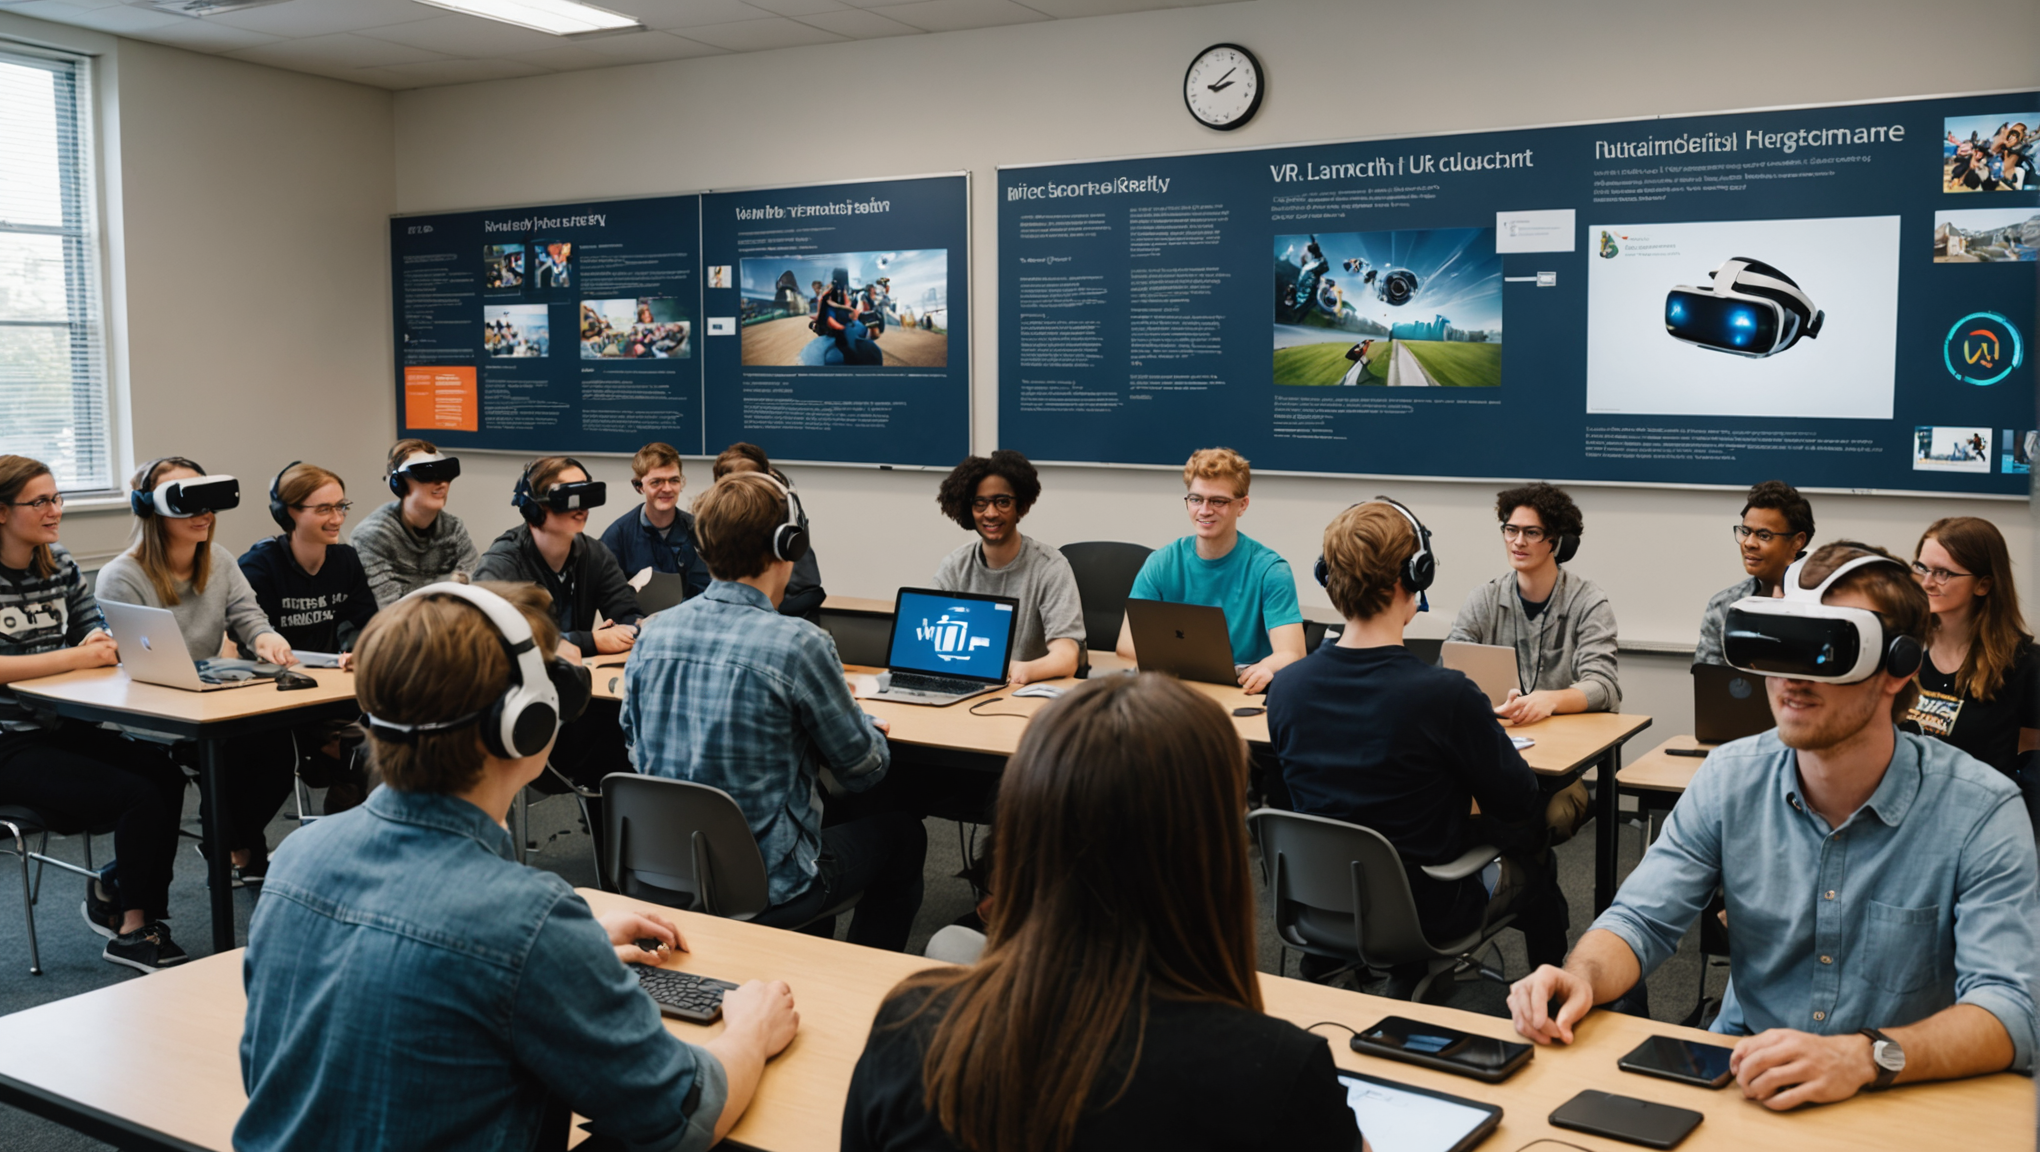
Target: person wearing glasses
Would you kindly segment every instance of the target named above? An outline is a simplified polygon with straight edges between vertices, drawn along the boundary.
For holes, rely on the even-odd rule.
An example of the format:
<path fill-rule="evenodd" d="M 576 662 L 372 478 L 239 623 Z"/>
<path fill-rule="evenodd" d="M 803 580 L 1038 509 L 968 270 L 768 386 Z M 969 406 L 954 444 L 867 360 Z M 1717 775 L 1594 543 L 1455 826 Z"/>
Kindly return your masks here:
<path fill-rule="evenodd" d="M 293 525 L 288 532 L 261 539 L 237 560 L 267 620 L 295 652 L 337 654 L 341 669 L 351 668 L 354 641 L 379 607 L 363 564 L 354 547 L 339 542 L 341 530 L 353 506 L 337 473 L 300 461 L 289 466 L 275 479 L 275 499 Z M 350 763 L 356 741 L 350 738 L 351 723 L 327 721 L 292 726 L 298 774 L 311 787 L 327 789 L 323 809 L 328 816 L 360 804 L 367 794 L 366 771 Z"/>
<path fill-rule="evenodd" d="M 1248 693 L 1264 693 L 1276 672 L 1305 656 L 1304 627 L 1291 568 L 1278 553 L 1238 531 L 1238 521 L 1249 508 L 1250 462 L 1232 449 L 1220 447 L 1195 451 L 1184 466 L 1185 503 L 1194 531 L 1149 555 L 1135 580 L 1129 598 L 1218 606 L 1224 610 L 1241 687 Z M 1123 658 L 1137 659 L 1129 622 L 1123 621 L 1116 649 Z"/>
<path fill-rule="evenodd" d="M 2019 781 L 2033 799 L 2033 752 L 2040 749 L 2040 659 L 2020 609 L 2007 544 L 1994 523 L 1974 516 L 1938 519 L 1925 530 L 1916 547 L 1913 573 L 1928 597 L 1933 619 L 1928 635 L 1928 652 L 1919 672 L 1920 695 L 1905 717 L 1925 735 L 1937 737 Z"/>
<path fill-rule="evenodd" d="M 942 482 L 936 499 L 944 515 L 978 537 L 948 554 L 937 571 L 933 585 L 940 590 L 1014 597 L 1020 601 L 1015 619 L 1009 680 L 1017 685 L 1075 675 L 1087 635 L 1074 571 L 1061 552 L 1021 533 L 1018 526 L 1042 493 L 1036 468 L 1018 451 L 996 450 L 988 457 L 968 456 Z"/>
<path fill-rule="evenodd" d="M 661 441 L 644 445 L 632 458 L 633 488 L 644 496 L 644 503 L 621 516 L 604 530 L 600 540 L 615 556 L 621 568 L 638 587 L 652 573 L 679 574 L 685 577 L 685 598 L 690 598 L 707 589 L 712 577 L 700 556 L 693 515 L 678 506 L 686 484 L 680 455 L 674 447 Z"/>
<path fill-rule="evenodd" d="M 1794 488 L 1783 481 L 1768 480 L 1750 487 L 1739 523 L 1733 526 L 1746 578 L 1711 597 L 1704 610 L 1693 664 L 1725 665 L 1723 631 L 1728 607 L 1739 599 L 1755 596 L 1781 596 L 1780 582 L 1790 564 L 1807 553 L 1816 527 L 1810 503 Z"/>

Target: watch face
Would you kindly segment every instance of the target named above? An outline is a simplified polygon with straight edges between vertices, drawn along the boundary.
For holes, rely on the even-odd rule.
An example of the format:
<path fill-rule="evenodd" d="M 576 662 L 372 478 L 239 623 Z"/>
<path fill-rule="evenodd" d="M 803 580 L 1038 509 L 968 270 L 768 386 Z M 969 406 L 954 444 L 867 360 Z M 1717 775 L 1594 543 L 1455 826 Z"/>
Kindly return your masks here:
<path fill-rule="evenodd" d="M 1902 1071 L 1905 1065 L 1905 1058 L 1902 1048 L 1893 1041 L 1879 1041 L 1873 1044 L 1873 1061 L 1883 1069 L 1894 1072 Z"/>
<path fill-rule="evenodd" d="M 1257 111 L 1263 95 L 1262 72 L 1257 59 L 1246 48 L 1222 43 L 1207 49 L 1192 61 L 1184 79 L 1184 97 L 1187 108 L 1200 123 L 1222 130 L 1232 130 L 1248 122 Z"/>

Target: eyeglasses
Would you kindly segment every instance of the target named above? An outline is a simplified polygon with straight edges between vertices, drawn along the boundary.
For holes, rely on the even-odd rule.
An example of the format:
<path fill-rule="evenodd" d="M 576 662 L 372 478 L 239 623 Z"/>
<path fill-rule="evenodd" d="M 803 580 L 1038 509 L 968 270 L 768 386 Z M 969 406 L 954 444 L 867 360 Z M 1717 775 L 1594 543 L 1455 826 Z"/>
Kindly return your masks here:
<path fill-rule="evenodd" d="M 1931 568 L 1921 562 L 1914 562 L 1911 566 L 1916 578 L 1923 584 L 1944 585 L 1955 579 L 1973 577 L 1974 573 L 1957 572 L 1940 568 Z"/>
<path fill-rule="evenodd" d="M 1015 497 L 1007 494 L 1000 494 L 988 497 L 974 497 L 971 502 L 973 512 L 982 512 L 990 508 L 995 508 L 1001 511 L 1011 510 L 1015 505 Z"/>
<path fill-rule="evenodd" d="M 1740 543 L 1754 536 L 1761 545 L 1768 546 L 1775 540 L 1788 536 L 1795 536 L 1800 533 L 1777 533 L 1763 529 L 1754 529 L 1742 524 L 1731 526 L 1735 537 Z"/>
<path fill-rule="evenodd" d="M 1217 512 L 1222 512 L 1235 502 L 1234 498 L 1224 497 L 1207 497 L 1195 493 L 1185 494 L 1184 501 L 1190 508 L 1208 507 Z"/>
<path fill-rule="evenodd" d="M 645 478 L 640 483 L 643 488 L 656 490 L 670 488 L 677 490 L 684 486 L 684 479 L 679 477 L 661 478 Z"/>
<path fill-rule="evenodd" d="M 293 508 L 310 511 L 316 517 L 329 517 L 337 513 L 343 516 L 349 513 L 354 505 L 352 501 L 342 501 L 337 503 L 316 505 L 294 504 Z"/>
<path fill-rule="evenodd" d="M 59 493 L 24 502 L 9 501 L 10 506 L 27 507 L 39 513 L 53 507 L 60 509 L 65 505 L 65 497 Z"/>
<path fill-rule="evenodd" d="M 1520 538 L 1523 542 L 1534 543 L 1541 542 L 1547 538 L 1548 534 L 1544 528 L 1539 526 L 1523 526 L 1504 523 L 1500 529 L 1505 539 L 1515 540 Z"/>

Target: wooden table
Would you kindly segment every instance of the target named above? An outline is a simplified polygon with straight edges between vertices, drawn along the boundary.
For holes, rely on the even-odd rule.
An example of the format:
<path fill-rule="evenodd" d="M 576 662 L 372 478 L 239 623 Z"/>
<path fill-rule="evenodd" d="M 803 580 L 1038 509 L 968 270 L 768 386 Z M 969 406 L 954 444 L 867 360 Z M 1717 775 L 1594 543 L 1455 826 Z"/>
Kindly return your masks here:
<path fill-rule="evenodd" d="M 1632 791 L 1682 794 L 1706 759 L 1701 757 L 1672 754 L 1671 749 L 1712 749 L 1715 745 L 1701 745 L 1693 735 L 1687 734 L 1672 737 L 1619 771 L 1616 778 L 1620 788 Z"/>
<path fill-rule="evenodd" d="M 239 953 L 228 953 L 0 1018 L 0 1100 L 128 1148 L 226 1149 L 245 1100 L 237 1061 L 244 1006 Z M 1970 1148 L 2022 1148 L 2035 1131 L 2032 1081 L 2010 1073 L 1860 1096 L 1840 1105 L 1775 1115 L 1731 1088 L 1715 1091 L 1621 1073 L 1615 1061 L 1649 1035 L 1676 1035 L 1719 1044 L 1724 1039 L 1701 1031 L 1599 1012 L 1582 1021 L 1575 1046 L 1540 1050 L 1530 1065 L 1500 1086 L 1352 1053 L 1344 1030 L 1321 1027 L 1339 1067 L 1502 1105 L 1504 1122 L 1483 1148 L 1511 1152 L 1539 1138 L 1560 1139 L 1595 1152 L 1624 1152 L 1630 1146 L 1551 1128 L 1543 1118 L 1582 1088 L 1596 1088 L 1697 1109 L 1708 1116 L 1681 1149 L 1789 1149 L 1793 1152 L 1862 1152 L 1939 1147 L 1945 1138 Z M 731 1135 L 732 1144 L 763 1150 L 835 1148 L 849 1079 L 882 996 L 904 976 L 932 965 L 928 960 L 692 913 L 660 910 L 679 924 L 693 949 L 667 965 L 731 980 L 783 979 L 793 986 L 803 1025 L 792 1045 L 769 1065 L 755 1102 Z M 1438 1007 L 1408 1004 L 1261 974 L 1266 1010 L 1303 1026 L 1330 1020 L 1357 1029 L 1395 1013 L 1499 1038 L 1515 1039 L 1507 1020 Z M 721 1029 L 666 1019 L 666 1028 L 686 1041 L 705 1042 Z M 597 912 L 640 905 L 619 895 L 581 890 Z"/>
<path fill-rule="evenodd" d="M 105 667 L 16 682 L 10 688 L 43 708 L 70 719 L 94 723 L 107 722 L 198 744 L 202 826 L 209 857 L 208 870 L 213 951 L 220 952 L 236 946 L 225 822 L 215 815 L 222 811 L 222 754 L 226 740 L 255 732 L 322 719 L 353 719 L 358 713 L 352 673 L 331 669 L 297 669 L 319 682 L 316 688 L 287 691 L 264 685 L 198 692 L 138 682 L 118 667 Z"/>

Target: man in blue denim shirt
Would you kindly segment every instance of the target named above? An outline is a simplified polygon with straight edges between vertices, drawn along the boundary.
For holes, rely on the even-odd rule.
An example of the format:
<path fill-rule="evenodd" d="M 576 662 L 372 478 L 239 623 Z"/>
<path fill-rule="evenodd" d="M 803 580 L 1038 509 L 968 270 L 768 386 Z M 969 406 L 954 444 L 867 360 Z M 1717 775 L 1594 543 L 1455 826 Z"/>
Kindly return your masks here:
<path fill-rule="evenodd" d="M 620 959 L 655 961 L 686 944 L 664 918 L 623 913 L 598 919 L 560 878 L 516 864 L 504 819 L 517 792 L 541 771 L 550 748 L 512 760 L 486 750 L 478 727 L 499 721 L 492 711 L 510 685 L 509 639 L 473 604 L 427 588 L 378 613 L 357 647 L 357 695 L 370 716 L 411 730 L 372 729 L 370 745 L 385 783 L 361 807 L 306 827 L 288 840 L 272 864 L 271 883 L 252 920 L 244 967 L 248 1006 L 240 1052 L 249 1103 L 233 1134 L 236 1149 L 532 1148 L 539 1142 L 549 1099 L 592 1119 L 596 1131 L 631 1149 L 704 1149 L 730 1130 L 749 1102 L 767 1058 L 788 1044 L 799 1023 L 786 985 L 752 982 L 724 998 L 725 1031 L 704 1048 L 680 1043 Z M 486 585 L 511 623 L 521 613 L 541 653 L 551 653 L 559 638 L 540 591 L 529 586 Z M 632 942 L 649 936 L 659 942 L 654 954 Z M 565 1140 L 564 1112 L 552 1139 Z"/>
<path fill-rule="evenodd" d="M 2035 1047 L 2036 861 L 2033 831 L 2015 784 L 1946 743 L 1896 731 L 1916 690 L 1910 676 L 1880 669 L 1854 684 L 1767 677 L 1776 730 L 1725 746 L 1708 757 L 1643 861 L 1560 969 L 1543 966 L 1513 987 L 1509 1002 L 1518 1031 L 1540 1043 L 1571 1042 L 1573 1025 L 1594 1005 L 1616 999 L 1670 955 L 1718 884 L 1726 891 L 1732 982 L 1713 1030 L 1743 1035 L 1730 1062 L 1745 1095 L 1775 1109 L 1844 1099 L 1868 1087 L 2033 1068 Z M 1877 613 L 1886 635 L 1923 640 L 1929 613 L 1925 596 L 1898 562 L 1879 560 L 1842 574 L 1819 602 Z M 1868 548 L 1836 542 L 1806 560 L 1800 587 L 1812 588 Z"/>
<path fill-rule="evenodd" d="M 734 473 L 714 484 L 695 504 L 697 538 L 714 580 L 707 592 L 647 621 L 628 666 L 620 721 L 633 766 L 641 773 L 708 784 L 730 794 L 745 816 L 765 862 L 770 905 L 757 922 L 798 928 L 852 894 L 862 892 L 847 938 L 853 943 L 903 950 L 921 901 L 926 832 L 918 819 L 901 812 L 886 812 L 823 828 L 819 772 L 825 765 L 850 792 L 867 791 L 883 778 L 891 764 L 882 721 L 864 715 L 849 692 L 833 641 L 815 624 L 777 612 L 802 548 L 787 541 L 804 535 L 786 489 L 768 474 Z"/>

